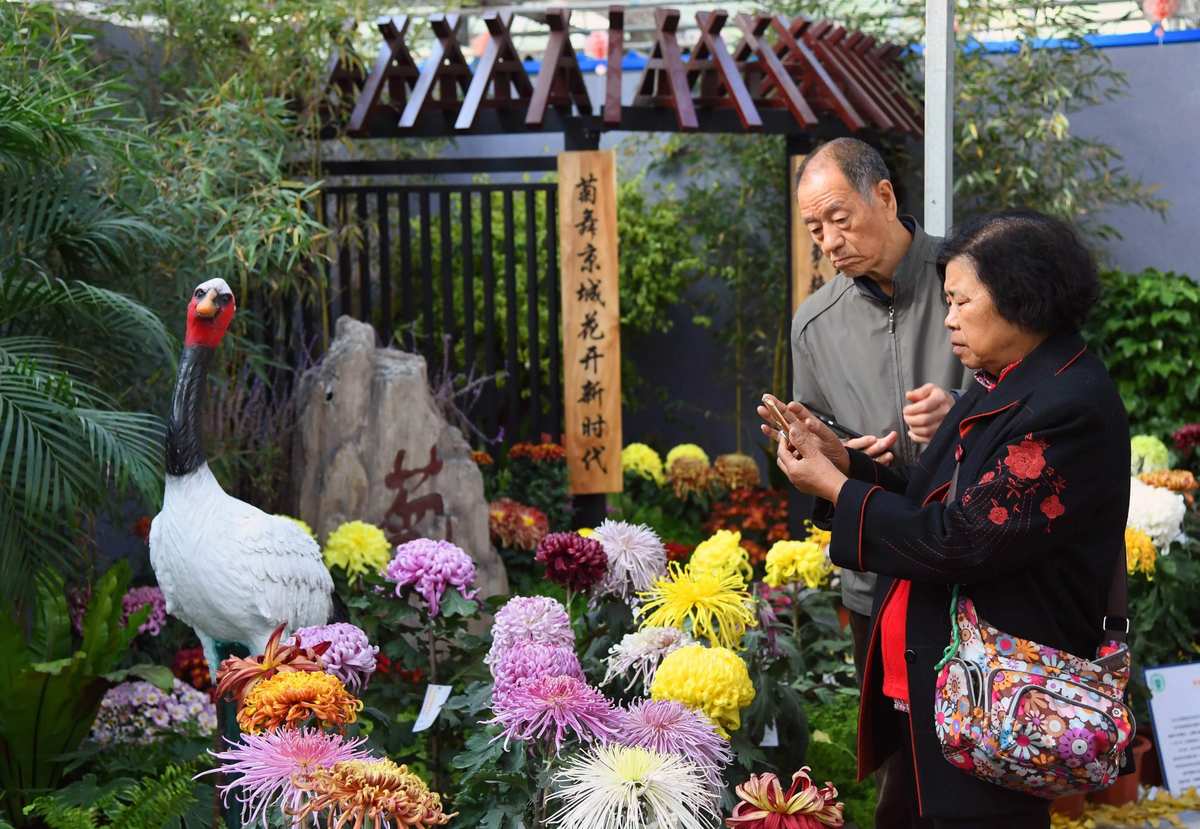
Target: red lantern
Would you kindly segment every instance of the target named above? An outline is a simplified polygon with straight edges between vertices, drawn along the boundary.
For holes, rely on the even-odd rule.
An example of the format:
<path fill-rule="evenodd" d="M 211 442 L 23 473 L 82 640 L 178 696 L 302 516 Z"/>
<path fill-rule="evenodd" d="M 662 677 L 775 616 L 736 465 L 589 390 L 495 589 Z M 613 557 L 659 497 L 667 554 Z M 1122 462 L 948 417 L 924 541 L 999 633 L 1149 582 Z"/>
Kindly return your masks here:
<path fill-rule="evenodd" d="M 1178 0 L 1143 0 L 1142 7 L 1144 13 L 1154 26 L 1153 30 L 1161 42 L 1164 35 L 1163 21 L 1175 15 L 1178 10 Z"/>
<path fill-rule="evenodd" d="M 587 56 L 596 60 L 606 60 L 608 52 L 608 33 L 605 31 L 591 31 L 586 38 L 584 51 Z"/>

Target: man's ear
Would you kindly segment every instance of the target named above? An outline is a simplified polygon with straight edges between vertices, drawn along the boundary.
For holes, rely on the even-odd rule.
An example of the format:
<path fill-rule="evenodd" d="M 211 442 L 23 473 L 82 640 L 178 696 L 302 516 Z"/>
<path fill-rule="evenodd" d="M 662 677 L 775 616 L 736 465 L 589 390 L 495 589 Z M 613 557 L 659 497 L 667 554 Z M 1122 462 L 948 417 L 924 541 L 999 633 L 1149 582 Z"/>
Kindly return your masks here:
<path fill-rule="evenodd" d="M 889 180 L 885 179 L 877 183 L 875 187 L 875 196 L 885 208 L 894 218 L 898 213 L 898 205 L 892 184 Z"/>

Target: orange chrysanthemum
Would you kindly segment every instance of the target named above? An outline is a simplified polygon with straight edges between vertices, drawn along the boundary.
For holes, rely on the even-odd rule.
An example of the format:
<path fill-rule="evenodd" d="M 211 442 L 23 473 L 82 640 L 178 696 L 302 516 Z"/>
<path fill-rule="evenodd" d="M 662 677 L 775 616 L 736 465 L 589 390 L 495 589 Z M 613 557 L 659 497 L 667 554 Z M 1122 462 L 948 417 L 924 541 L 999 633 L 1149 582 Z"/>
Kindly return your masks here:
<path fill-rule="evenodd" d="M 713 465 L 713 473 L 729 490 L 756 487 L 760 484 L 760 475 L 758 467 L 753 458 L 741 453 L 731 453 L 717 457 Z"/>
<path fill-rule="evenodd" d="M 683 499 L 692 494 L 702 495 L 707 493 L 713 481 L 713 474 L 711 468 L 707 462 L 698 458 L 686 456 L 676 459 L 670 466 L 667 475 L 677 498 Z"/>
<path fill-rule="evenodd" d="M 328 829 L 341 829 L 348 825 L 361 829 L 371 821 L 376 829 L 395 826 L 399 829 L 426 829 L 447 824 L 457 813 L 444 814 L 439 794 L 431 791 L 425 783 L 404 765 L 399 765 L 388 759 L 344 761 L 314 772 L 306 779 L 297 783 L 310 795 L 306 805 L 294 815 L 298 824 L 310 816 L 324 815 Z"/>
<path fill-rule="evenodd" d="M 523 459 L 530 460 L 536 463 L 565 461 L 565 449 L 561 444 L 546 442 L 536 444 L 529 442 L 515 443 L 510 449 L 507 456 L 509 460 L 519 460 Z"/>
<path fill-rule="evenodd" d="M 355 722 L 363 703 L 347 691 L 340 679 L 328 673 L 284 672 L 256 683 L 247 695 L 237 717 L 238 724 L 244 732 L 255 733 L 279 727 L 297 727 L 313 718 L 325 726 L 343 726 Z"/>
<path fill-rule="evenodd" d="M 271 678 L 279 673 L 296 672 L 321 672 L 325 670 L 321 656 L 330 646 L 332 642 L 322 642 L 309 649 L 290 644 L 284 645 L 280 642 L 286 625 L 281 623 L 271 635 L 262 654 L 247 658 L 229 657 L 222 662 L 218 670 L 215 699 L 220 700 L 229 694 L 241 706 L 246 695 L 258 681 Z"/>

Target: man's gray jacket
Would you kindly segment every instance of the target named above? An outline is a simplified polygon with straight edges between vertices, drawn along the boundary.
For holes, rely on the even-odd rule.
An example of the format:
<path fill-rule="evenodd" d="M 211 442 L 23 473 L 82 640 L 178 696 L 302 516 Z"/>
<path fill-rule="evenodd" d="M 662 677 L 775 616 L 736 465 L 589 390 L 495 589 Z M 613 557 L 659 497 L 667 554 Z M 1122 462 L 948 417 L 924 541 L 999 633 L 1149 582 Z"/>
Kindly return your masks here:
<path fill-rule="evenodd" d="M 900 435 L 895 450 L 897 464 L 915 461 L 920 448 L 909 439 L 902 415 L 906 392 L 931 381 L 946 390 L 962 388 L 968 373 L 950 349 L 949 334 L 943 324 L 946 312 L 936 261 L 941 239 L 927 235 L 915 221 L 912 241 L 893 278 L 894 294 L 890 305 L 875 297 L 868 288 L 840 273 L 802 302 L 792 322 L 793 399 L 825 410 L 843 425 L 864 434 L 883 435 L 895 429 Z M 866 615 L 871 613 L 875 576 L 843 570 L 841 574 L 843 602 L 848 609 Z"/>

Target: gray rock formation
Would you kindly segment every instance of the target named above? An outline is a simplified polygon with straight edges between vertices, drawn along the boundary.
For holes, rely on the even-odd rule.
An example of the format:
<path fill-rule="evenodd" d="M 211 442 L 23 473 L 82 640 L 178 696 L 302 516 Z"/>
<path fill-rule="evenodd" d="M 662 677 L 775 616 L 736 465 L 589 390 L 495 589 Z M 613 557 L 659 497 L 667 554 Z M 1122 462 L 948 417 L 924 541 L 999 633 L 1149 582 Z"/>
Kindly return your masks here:
<path fill-rule="evenodd" d="M 312 526 L 321 539 L 346 520 L 363 520 L 383 527 L 394 543 L 416 537 L 450 539 L 468 552 L 476 563 L 482 596 L 508 591 L 504 565 L 488 539 L 488 505 L 484 498 L 482 476 L 460 431 L 445 422 L 430 392 L 424 357 L 391 348 L 377 348 L 373 327 L 345 316 L 337 319 L 335 340 L 321 361 L 303 375 L 298 392 L 298 416 L 293 468 L 298 476 L 298 515 Z"/>

